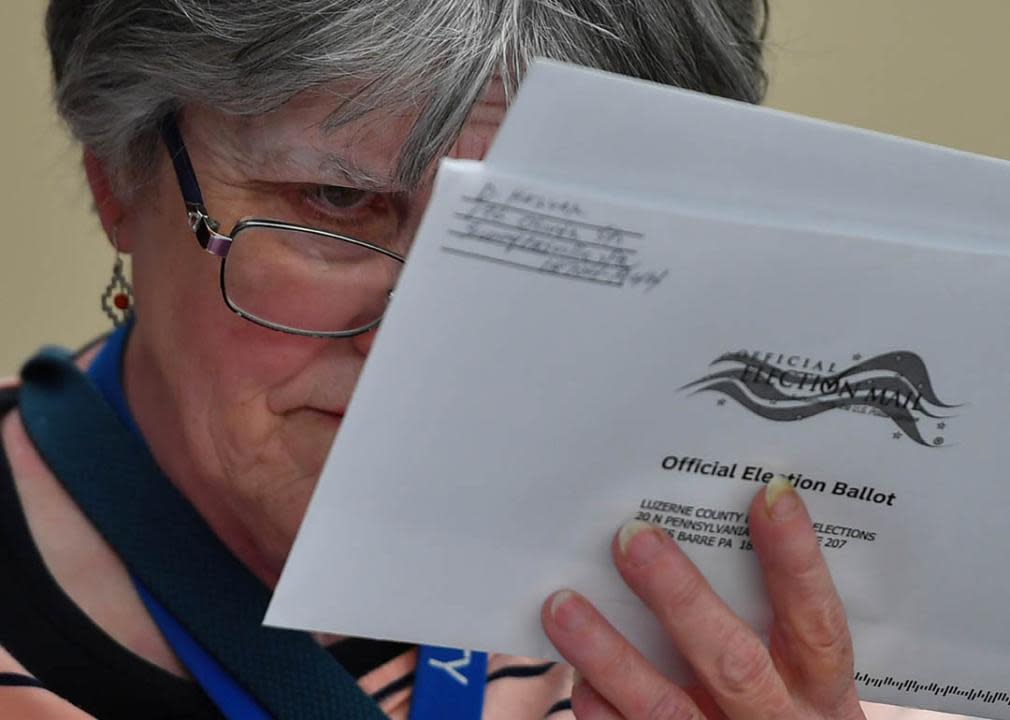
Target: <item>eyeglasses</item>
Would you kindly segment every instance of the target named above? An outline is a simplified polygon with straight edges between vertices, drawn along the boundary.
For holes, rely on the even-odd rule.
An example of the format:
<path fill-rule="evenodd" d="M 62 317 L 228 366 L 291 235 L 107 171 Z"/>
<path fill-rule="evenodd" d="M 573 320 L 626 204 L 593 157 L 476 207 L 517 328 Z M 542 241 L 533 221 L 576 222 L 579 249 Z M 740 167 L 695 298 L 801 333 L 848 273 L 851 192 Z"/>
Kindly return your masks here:
<path fill-rule="evenodd" d="M 403 256 L 372 243 L 320 229 L 275 220 L 252 218 L 240 220 L 227 235 L 219 233 L 219 224 L 209 214 L 174 114 L 169 114 L 162 122 L 161 135 L 168 148 L 186 207 L 190 226 L 201 248 L 220 259 L 220 286 L 225 305 L 239 316 L 258 325 L 284 333 L 321 338 L 344 338 L 359 335 L 376 327 L 382 319 L 404 260 Z"/>

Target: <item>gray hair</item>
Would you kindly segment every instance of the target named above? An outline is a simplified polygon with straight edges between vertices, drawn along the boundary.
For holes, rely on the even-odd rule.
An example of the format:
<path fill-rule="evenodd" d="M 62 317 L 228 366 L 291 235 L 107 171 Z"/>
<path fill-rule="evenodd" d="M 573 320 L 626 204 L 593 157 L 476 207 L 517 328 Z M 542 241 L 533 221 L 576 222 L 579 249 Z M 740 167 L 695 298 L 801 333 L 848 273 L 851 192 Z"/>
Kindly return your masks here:
<path fill-rule="evenodd" d="M 331 123 L 348 122 L 378 108 L 417 110 L 418 116 L 399 157 L 399 180 L 411 185 L 452 142 L 490 79 L 498 73 L 510 98 L 527 63 L 538 55 L 749 102 L 760 102 L 767 84 L 760 60 L 768 0 L 283 0 L 50 0 L 46 26 L 54 73 L 56 105 L 76 137 L 105 163 L 120 192 L 144 180 L 157 159 L 159 122 L 165 115 L 190 103 L 206 103 L 240 116 L 271 112 L 303 91 L 345 81 L 359 88 L 349 97 L 335 97 Z"/>

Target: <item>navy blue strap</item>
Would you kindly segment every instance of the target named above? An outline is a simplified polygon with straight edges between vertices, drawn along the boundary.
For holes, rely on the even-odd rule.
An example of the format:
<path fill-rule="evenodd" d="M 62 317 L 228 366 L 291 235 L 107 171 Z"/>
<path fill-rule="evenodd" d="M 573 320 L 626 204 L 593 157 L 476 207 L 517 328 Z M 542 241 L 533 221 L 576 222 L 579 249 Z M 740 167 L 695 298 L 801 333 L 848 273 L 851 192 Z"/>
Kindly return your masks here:
<path fill-rule="evenodd" d="M 146 449 L 122 424 L 91 381 L 77 370 L 66 351 L 46 348 L 24 366 L 19 401 L 22 417 L 32 443 L 77 503 L 115 549 L 133 575 L 273 717 L 285 720 L 381 720 L 385 717 L 374 702 L 360 690 L 353 678 L 322 648 L 304 633 L 262 627 L 270 592 L 233 557 L 174 486 L 163 475 Z"/>
<path fill-rule="evenodd" d="M 177 124 L 175 113 L 170 113 L 163 118 L 161 126 L 161 135 L 167 147 L 184 200 L 188 208 L 198 207 L 203 208 L 204 202 L 197 178 Z"/>
<path fill-rule="evenodd" d="M 4 672 L 0 674 L 0 686 L 7 687 L 32 687 L 43 688 L 44 686 L 40 681 L 32 676 L 20 673 Z"/>

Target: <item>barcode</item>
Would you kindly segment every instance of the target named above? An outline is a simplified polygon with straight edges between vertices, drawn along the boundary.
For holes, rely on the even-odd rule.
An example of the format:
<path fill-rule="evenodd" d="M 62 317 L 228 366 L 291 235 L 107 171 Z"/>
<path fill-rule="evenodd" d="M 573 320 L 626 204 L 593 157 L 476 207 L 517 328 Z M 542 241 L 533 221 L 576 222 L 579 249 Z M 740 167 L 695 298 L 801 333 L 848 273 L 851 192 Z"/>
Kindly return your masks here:
<path fill-rule="evenodd" d="M 913 693 L 931 693 L 941 697 L 956 696 L 973 701 L 978 701 L 992 704 L 1001 703 L 1010 705 L 1010 691 L 981 690 L 972 688 L 963 688 L 955 684 L 942 685 L 935 682 L 928 683 L 912 679 L 899 680 L 891 676 L 881 677 L 874 677 L 866 673 L 856 673 L 855 681 L 871 687 L 892 687 L 901 691 Z"/>

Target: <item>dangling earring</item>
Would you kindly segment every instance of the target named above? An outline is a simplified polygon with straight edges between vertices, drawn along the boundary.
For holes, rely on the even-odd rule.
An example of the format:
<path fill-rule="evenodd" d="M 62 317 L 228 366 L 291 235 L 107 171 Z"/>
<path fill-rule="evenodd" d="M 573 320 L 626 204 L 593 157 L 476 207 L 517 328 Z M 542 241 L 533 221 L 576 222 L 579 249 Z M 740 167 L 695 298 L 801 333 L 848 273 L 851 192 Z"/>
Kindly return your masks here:
<path fill-rule="evenodd" d="M 113 228 L 111 240 L 116 252 L 116 256 L 111 278 L 101 298 L 101 306 L 106 315 L 111 319 L 115 327 L 119 327 L 127 322 L 132 314 L 133 298 L 133 289 L 123 270 L 123 261 L 119 250 L 117 237 L 118 233 L 117 228 Z"/>

